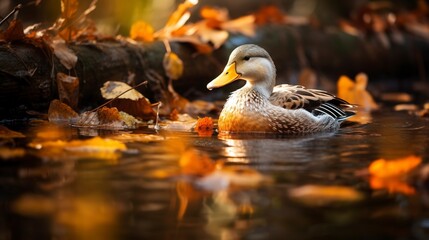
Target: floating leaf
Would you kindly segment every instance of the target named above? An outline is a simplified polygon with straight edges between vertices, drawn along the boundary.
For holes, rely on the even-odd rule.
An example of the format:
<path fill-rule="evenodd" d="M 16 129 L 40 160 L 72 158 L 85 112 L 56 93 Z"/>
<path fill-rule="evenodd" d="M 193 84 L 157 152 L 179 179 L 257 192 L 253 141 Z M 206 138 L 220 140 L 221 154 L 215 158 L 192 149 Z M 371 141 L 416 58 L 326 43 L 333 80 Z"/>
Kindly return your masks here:
<path fill-rule="evenodd" d="M 359 201 L 363 199 L 363 195 L 355 189 L 349 187 L 341 186 L 330 186 L 308 185 L 303 186 L 291 189 L 289 192 L 290 197 L 295 200 L 306 205 L 313 206 L 324 206 L 334 204 L 354 203 Z"/>
<path fill-rule="evenodd" d="M 131 39 L 139 41 L 151 42 L 154 41 L 154 31 L 153 27 L 149 24 L 143 21 L 138 21 L 134 23 L 133 23 L 130 30 L 130 35 Z"/>
<path fill-rule="evenodd" d="M 103 97 L 106 99 L 115 99 L 109 103 L 110 106 L 115 107 L 119 110 L 127 113 L 133 116 L 146 120 L 155 119 L 156 115 L 149 100 L 136 90 L 131 88 L 128 84 L 122 82 L 114 81 L 109 81 L 105 83 L 101 89 L 100 89 Z"/>
<path fill-rule="evenodd" d="M 112 108 L 104 107 L 95 111 L 97 112 L 90 111 L 82 113 L 76 123 L 77 126 L 90 126 L 102 128 L 117 129 L 131 128 L 135 128 L 140 122 L 132 116 L 124 112 L 118 111 L 118 109 L 114 107 Z"/>
<path fill-rule="evenodd" d="M 76 120 L 79 116 L 72 108 L 67 105 L 56 99 L 55 99 L 53 100 L 52 100 L 49 106 L 48 113 L 48 118 L 50 122 L 59 123 L 70 123 Z"/>
<path fill-rule="evenodd" d="M 172 52 L 167 52 L 164 56 L 163 62 L 163 66 L 167 76 L 171 79 L 176 80 L 182 76 L 184 68 L 183 66 L 183 62 L 179 57 L 179 56 Z"/>
<path fill-rule="evenodd" d="M 211 136 L 213 133 L 214 126 L 213 119 L 209 117 L 203 117 L 205 118 L 200 118 L 198 119 L 194 129 L 200 136 Z"/>
<path fill-rule="evenodd" d="M 60 101 L 68 105 L 73 109 L 77 109 L 79 96 L 79 78 L 75 77 L 59 72 L 56 77 L 58 89 L 59 97 Z"/>
<path fill-rule="evenodd" d="M 408 173 L 417 167 L 422 162 L 422 158 L 412 155 L 407 157 L 391 160 L 379 159 L 372 162 L 369 167 L 369 173 L 374 176 L 381 178 L 398 177 L 402 176 Z"/>

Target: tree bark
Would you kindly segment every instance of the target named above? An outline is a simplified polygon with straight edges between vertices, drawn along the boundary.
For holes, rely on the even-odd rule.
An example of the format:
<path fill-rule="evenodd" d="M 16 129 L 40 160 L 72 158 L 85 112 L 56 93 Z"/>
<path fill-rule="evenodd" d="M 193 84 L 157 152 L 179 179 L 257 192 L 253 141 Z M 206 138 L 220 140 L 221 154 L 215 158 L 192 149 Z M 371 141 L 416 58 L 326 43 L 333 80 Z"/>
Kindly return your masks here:
<path fill-rule="evenodd" d="M 205 88 L 206 84 L 222 70 L 230 53 L 236 46 L 246 43 L 255 43 L 267 49 L 276 64 L 279 80 L 287 83 L 291 75 L 304 66 L 310 67 L 318 73 L 330 76 L 333 82 L 342 74 L 353 76 L 359 72 L 366 72 L 373 79 L 390 79 L 390 86 L 412 88 L 412 84 L 397 79 L 418 79 L 427 86 L 426 70 L 429 66 L 429 46 L 427 41 L 411 34 L 404 33 L 404 43 L 391 42 L 389 47 L 383 46 L 375 36 L 355 37 L 339 31 L 328 31 L 307 27 L 296 27 L 277 25 L 269 25 L 258 28 L 256 36 L 251 38 L 241 35 L 232 35 L 221 48 L 208 55 L 197 53 L 189 43 L 171 43 L 172 50 L 180 56 L 184 63 L 184 75 L 173 83 L 177 91 L 189 98 L 207 97 L 208 92 Z M 123 41 L 111 40 L 107 41 L 80 43 L 70 43 L 69 47 L 79 58 L 74 70 L 68 71 L 51 52 L 27 41 L 20 41 L 0 44 L 0 120 L 24 117 L 29 109 L 46 113 L 50 101 L 58 97 L 55 77 L 57 72 L 61 72 L 78 77 L 80 81 L 79 110 L 97 106 L 103 102 L 99 89 L 107 80 L 130 81 L 130 76 L 134 74 L 134 81 L 129 85 L 135 85 L 148 79 L 149 85 L 137 89 L 153 101 L 159 100 L 166 79 L 162 64 L 165 48 L 162 42 L 134 44 Z"/>

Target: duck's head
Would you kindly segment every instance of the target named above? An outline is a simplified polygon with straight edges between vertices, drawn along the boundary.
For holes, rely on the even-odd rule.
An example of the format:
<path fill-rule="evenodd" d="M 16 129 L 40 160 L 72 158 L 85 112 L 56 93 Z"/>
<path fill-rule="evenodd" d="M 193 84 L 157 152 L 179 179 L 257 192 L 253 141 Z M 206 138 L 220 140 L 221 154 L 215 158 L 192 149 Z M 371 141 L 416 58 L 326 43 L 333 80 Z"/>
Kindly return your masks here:
<path fill-rule="evenodd" d="M 238 47 L 232 51 L 227 64 L 225 68 L 221 74 L 209 83 L 208 82 L 207 88 L 211 90 L 212 89 L 221 87 L 236 80 L 241 79 L 247 81 L 246 86 L 254 88 L 269 98 L 275 84 L 276 72 L 275 66 L 268 52 L 259 46 L 252 44 L 246 44 Z"/>

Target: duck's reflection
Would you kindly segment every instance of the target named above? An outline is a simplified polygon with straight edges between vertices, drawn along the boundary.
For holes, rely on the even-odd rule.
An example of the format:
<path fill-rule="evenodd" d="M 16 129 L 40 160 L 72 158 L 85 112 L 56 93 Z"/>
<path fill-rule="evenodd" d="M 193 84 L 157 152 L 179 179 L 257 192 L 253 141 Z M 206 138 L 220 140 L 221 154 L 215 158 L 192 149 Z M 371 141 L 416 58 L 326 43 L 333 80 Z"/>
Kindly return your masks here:
<path fill-rule="evenodd" d="M 219 135 L 219 138 L 224 142 L 226 146 L 222 148 L 220 153 L 222 158 L 226 159 L 227 162 L 241 164 L 263 163 L 286 162 L 304 162 L 309 161 L 322 154 L 326 154 L 326 151 L 322 151 L 324 147 L 320 142 L 329 141 L 329 137 L 336 133 L 327 133 L 323 134 L 304 136 L 290 136 L 286 137 L 273 135 L 269 136 L 265 135 L 261 136 L 262 135 Z"/>

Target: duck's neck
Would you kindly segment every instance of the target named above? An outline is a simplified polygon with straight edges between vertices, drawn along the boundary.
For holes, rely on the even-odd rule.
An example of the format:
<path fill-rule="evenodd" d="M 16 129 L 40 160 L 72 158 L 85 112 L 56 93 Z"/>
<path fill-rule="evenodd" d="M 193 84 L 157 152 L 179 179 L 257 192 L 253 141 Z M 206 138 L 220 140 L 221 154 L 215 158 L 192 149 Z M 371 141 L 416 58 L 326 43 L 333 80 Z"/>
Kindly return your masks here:
<path fill-rule="evenodd" d="M 273 75 L 266 76 L 266 79 L 255 81 L 247 81 L 245 85 L 243 88 L 256 91 L 262 95 L 264 97 L 268 99 L 270 96 L 272 94 L 275 83 L 275 73 L 273 77 Z"/>

